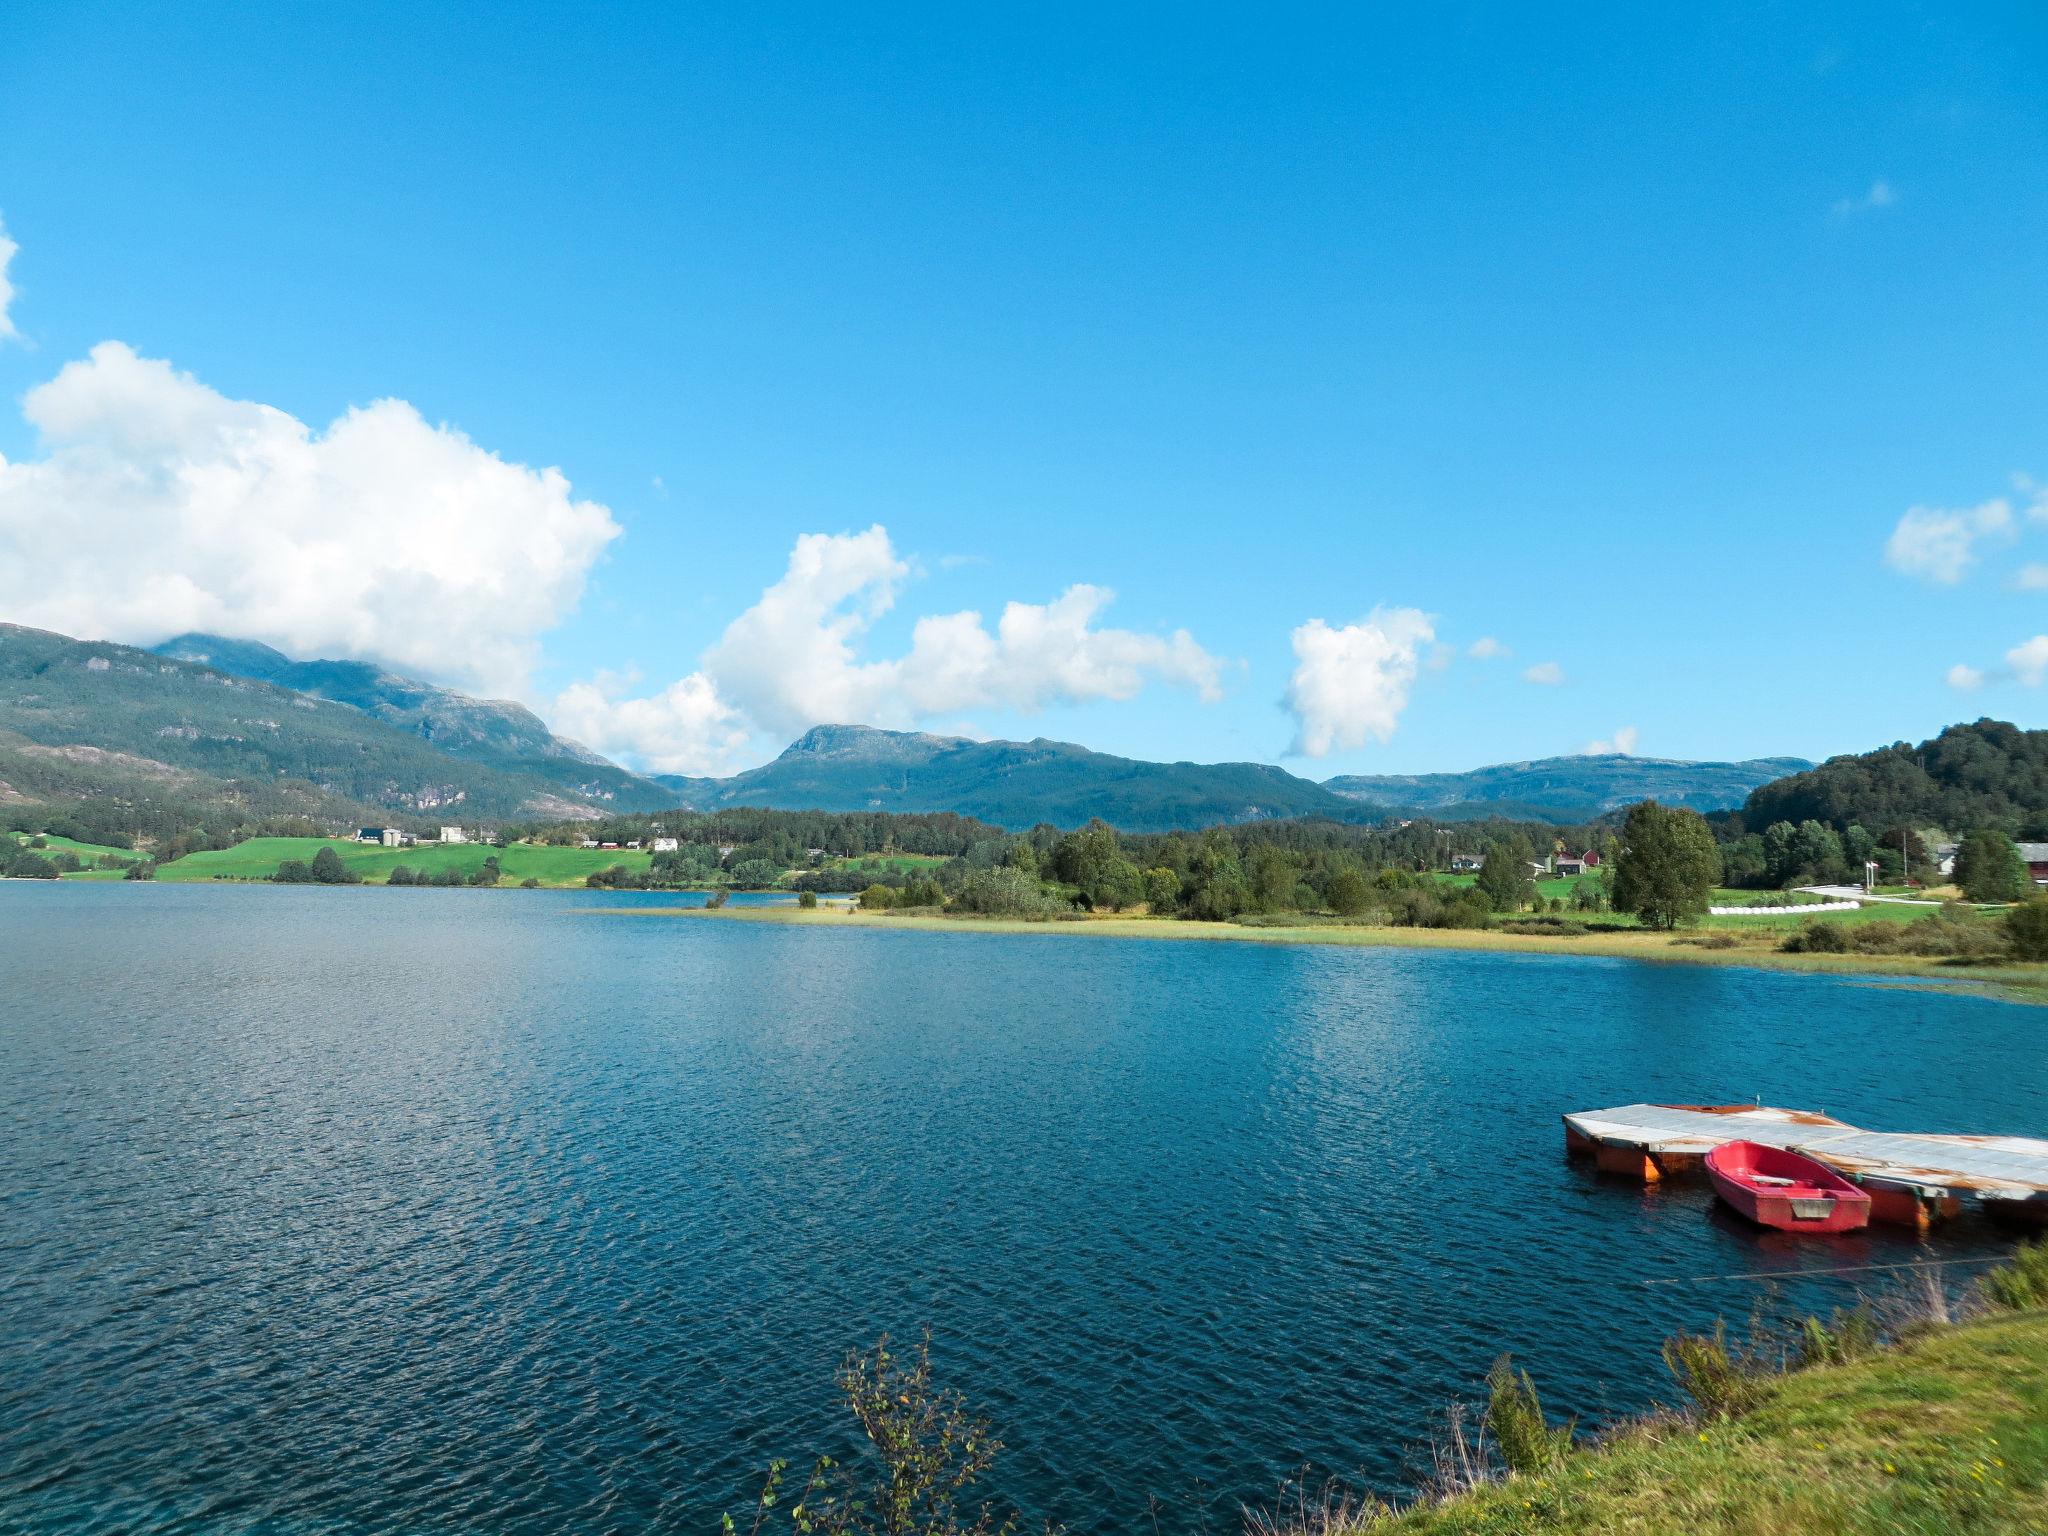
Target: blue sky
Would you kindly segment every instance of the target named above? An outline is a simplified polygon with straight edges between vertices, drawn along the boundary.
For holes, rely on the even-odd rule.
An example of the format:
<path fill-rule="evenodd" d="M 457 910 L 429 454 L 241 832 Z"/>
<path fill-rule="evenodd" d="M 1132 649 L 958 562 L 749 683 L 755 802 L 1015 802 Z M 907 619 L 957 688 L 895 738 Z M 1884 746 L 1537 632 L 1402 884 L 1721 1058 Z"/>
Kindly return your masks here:
<path fill-rule="evenodd" d="M 2024 476 L 2048 476 L 2048 20 L 2024 7 L 1584 8 L 1537 18 L 1510 6 L 1373 17 L 1342 9 L 915 10 L 759 7 L 724 15 L 502 7 L 483 13 L 114 5 L 0 17 L 0 217 L 13 244 L 1 386 L 0 544 L 0 617 L 139 640 L 188 616 L 323 654 L 357 653 L 531 700 L 560 725 L 639 761 L 708 769 L 760 760 L 802 719 L 858 706 L 885 723 L 1066 738 L 1141 757 L 1275 760 L 1305 774 L 1450 769 L 1619 741 L 1652 756 L 1717 757 L 1858 750 L 1984 713 L 2039 725 L 2048 631 L 2048 508 Z M 1114 590 L 1077 629 L 1057 600 L 1077 586 Z M 803 537 L 826 575 L 783 579 Z M 332 423 L 378 400 L 407 403 L 333 434 Z M 980 627 L 917 624 L 971 609 Z"/>

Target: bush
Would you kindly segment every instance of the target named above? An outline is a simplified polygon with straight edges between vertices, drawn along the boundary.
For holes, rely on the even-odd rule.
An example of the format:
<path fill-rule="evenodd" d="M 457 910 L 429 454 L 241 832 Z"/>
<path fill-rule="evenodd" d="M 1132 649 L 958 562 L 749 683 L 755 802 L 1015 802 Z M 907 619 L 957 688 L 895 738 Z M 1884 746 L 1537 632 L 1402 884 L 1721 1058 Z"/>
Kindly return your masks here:
<path fill-rule="evenodd" d="M 971 872 L 952 897 L 951 910 L 983 916 L 1042 918 L 1067 915 L 1073 910 L 1068 902 L 1046 890 L 1036 877 L 1019 868 L 1004 867 Z"/>
<path fill-rule="evenodd" d="M 467 883 L 472 886 L 485 887 L 494 887 L 500 882 L 502 875 L 501 867 L 496 855 L 487 857 L 483 863 L 474 873 L 467 877 Z"/>
<path fill-rule="evenodd" d="M 309 866 L 303 860 L 286 860 L 281 862 L 270 879 L 275 883 L 301 884 L 314 882 L 314 877 Z"/>
<path fill-rule="evenodd" d="M 1702 1414 L 1709 1419 L 1735 1416 L 1756 1406 L 1767 1390 L 1764 1375 L 1751 1360 L 1730 1354 L 1724 1324 L 1717 1322 L 1712 1335 L 1679 1334 L 1665 1341 L 1662 1352 L 1665 1363 L 1678 1384 L 1691 1396 Z"/>
<path fill-rule="evenodd" d="M 530 890 L 539 888 L 540 883 L 536 877 L 527 877 L 521 881 L 521 888 Z"/>
<path fill-rule="evenodd" d="M 2035 896 L 2011 908 L 2003 919 L 2005 937 L 2012 954 L 2019 959 L 2027 961 L 2048 960 L 2048 896 Z"/>
<path fill-rule="evenodd" d="M 717 910 L 725 907 L 729 899 L 730 894 L 728 890 L 722 888 L 712 891 L 707 897 L 705 905 L 707 910 Z"/>
<path fill-rule="evenodd" d="M 813 891 L 807 889 L 799 892 L 797 899 L 797 907 L 804 910 L 814 910 L 819 906 L 817 894 Z"/>
<path fill-rule="evenodd" d="M 2010 1262 L 1991 1271 L 1981 1278 L 1980 1289 L 1985 1299 L 1993 1306 L 2008 1310 L 2030 1310 L 2048 1307 L 2048 1241 L 2021 1243 Z"/>
<path fill-rule="evenodd" d="M 893 887 L 880 883 L 874 883 L 863 889 L 858 898 L 858 904 L 864 910 L 887 910 L 897 905 L 897 892 Z"/>
<path fill-rule="evenodd" d="M 361 883 L 362 876 L 342 863 L 333 847 L 323 847 L 317 852 L 310 866 L 310 878 L 317 883 L 333 885 Z"/>
<path fill-rule="evenodd" d="M 985 1504 L 964 1520 L 962 1502 L 1004 1449 L 988 1421 L 972 1414 L 959 1394 L 941 1391 L 932 1385 L 928 1336 L 908 1363 L 897 1361 L 884 1335 L 872 1352 L 849 1358 L 837 1377 L 840 1392 L 860 1427 L 874 1465 L 873 1482 L 863 1483 L 854 1468 L 831 1455 L 820 1456 L 788 1510 L 794 1530 L 820 1536 L 1007 1536 L 1021 1525 L 1014 1514 L 1000 1521 Z M 752 1529 L 761 1533 L 781 1504 L 784 1462 L 772 1462 L 758 1499 Z M 722 1529 L 735 1533 L 739 1524 L 726 1515 Z"/>
<path fill-rule="evenodd" d="M 59 870 L 51 860 L 33 852 L 19 852 L 6 862 L 4 872 L 9 878 L 28 879 L 46 879 L 53 880 L 59 878 Z"/>
<path fill-rule="evenodd" d="M 124 881 L 150 881 L 156 878 L 157 866 L 153 861 L 143 860 L 128 863 L 125 867 L 123 875 Z"/>
<path fill-rule="evenodd" d="M 441 870 L 434 875 L 431 882 L 435 887 L 451 888 L 462 887 L 466 882 L 463 872 L 451 866 Z"/>
<path fill-rule="evenodd" d="M 387 875 L 387 884 L 393 886 L 411 886 L 419 883 L 418 876 L 410 866 L 401 863 L 394 866 Z"/>
<path fill-rule="evenodd" d="M 1808 918 L 1800 927 L 1781 942 L 1780 951 L 1788 953 L 1847 953 L 1852 947 L 1853 942 L 1845 924 Z"/>
<path fill-rule="evenodd" d="M 1504 1354 L 1496 1361 L 1488 1375 L 1489 1403 L 1484 1421 L 1511 1473 L 1541 1474 L 1555 1471 L 1572 1449 L 1575 1420 L 1553 1429 L 1549 1426 L 1529 1373 L 1515 1370 L 1510 1357 Z"/>

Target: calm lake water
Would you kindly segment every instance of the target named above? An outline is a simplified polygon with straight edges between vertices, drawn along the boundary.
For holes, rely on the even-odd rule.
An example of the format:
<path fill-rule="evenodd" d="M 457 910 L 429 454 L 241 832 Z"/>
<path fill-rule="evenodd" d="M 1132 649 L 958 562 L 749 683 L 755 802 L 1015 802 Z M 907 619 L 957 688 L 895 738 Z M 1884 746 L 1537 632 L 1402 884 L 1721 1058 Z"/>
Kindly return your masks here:
<path fill-rule="evenodd" d="M 1715 1216 L 1703 1190 L 1640 1191 L 1564 1162 L 1559 1112 L 1644 1099 L 1786 1102 L 1893 1129 L 2048 1132 L 2048 1013 L 2011 1004 L 1760 972 L 1467 954 L 796 928 L 602 912 L 637 901 L 614 894 L 0 884 L 0 1527 L 89 1531 L 708 1531 L 747 1500 L 769 1458 L 848 1448 L 829 1378 L 847 1349 L 930 1324 L 939 1371 L 993 1417 L 1008 1445 L 991 1492 L 1085 1531 L 1150 1527 L 1224 1533 L 1304 1462 L 1390 1488 L 1446 1398 L 1473 1394 L 1491 1358 L 1513 1349 L 1556 1408 L 1598 1419 L 1663 1393 L 1657 1343 L 1675 1327 L 1748 1311 L 1753 1284 L 1642 1285 L 1642 1280 L 1910 1259 L 1918 1247 L 1899 1235 L 1773 1241 Z M 2003 1240 L 1964 1225 L 1932 1245 L 1943 1256 L 1994 1251 Z M 1846 1300 L 1849 1281 L 1805 1281 L 1793 1300 Z"/>

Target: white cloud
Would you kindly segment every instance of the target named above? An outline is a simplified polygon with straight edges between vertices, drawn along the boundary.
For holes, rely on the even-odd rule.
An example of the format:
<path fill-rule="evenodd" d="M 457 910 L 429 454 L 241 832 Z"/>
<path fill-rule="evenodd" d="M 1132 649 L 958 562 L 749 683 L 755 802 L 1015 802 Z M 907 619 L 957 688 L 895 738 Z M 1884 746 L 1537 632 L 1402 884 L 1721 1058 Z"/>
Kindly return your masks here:
<path fill-rule="evenodd" d="M 1529 666 L 1522 672 L 1523 681 L 1544 686 L 1559 686 L 1566 680 L 1560 664 L 1554 661 L 1546 661 Z"/>
<path fill-rule="evenodd" d="M 9 314 L 9 308 L 16 293 L 7 271 L 13 258 L 18 252 L 20 246 L 7 235 L 4 223 L 0 223 L 0 341 L 18 339 L 19 333 Z"/>
<path fill-rule="evenodd" d="M 657 694 L 638 698 L 622 697 L 632 680 L 609 672 L 571 686 L 555 699 L 547 714 L 552 728 L 602 753 L 635 757 L 645 771 L 706 776 L 728 773 L 736 765 L 752 734 L 742 716 L 719 698 L 715 684 L 700 671 L 675 682 Z"/>
<path fill-rule="evenodd" d="M 386 399 L 349 411 L 318 432 L 279 409 L 229 398 L 160 362 L 108 341 L 24 397 L 24 414 L 40 435 L 41 457 L 0 465 L 0 615 L 75 635 L 148 643 L 195 628 L 270 642 L 292 654 L 373 658 L 494 693 L 520 693 L 535 659 L 537 639 L 578 604 L 589 569 L 620 530 L 604 506 L 574 499 L 561 473 L 506 462 L 448 426 L 431 426 L 406 402 Z"/>
<path fill-rule="evenodd" d="M 1493 636 L 1484 636 L 1473 642 L 1467 649 L 1467 655 L 1474 660 L 1487 660 L 1507 658 L 1512 655 L 1511 650 Z"/>
<path fill-rule="evenodd" d="M 1618 728 L 1611 739 L 1591 741 L 1582 750 L 1581 755 L 1591 756 L 1604 755 L 1633 755 L 1639 739 L 1638 727 L 1630 725 Z"/>
<path fill-rule="evenodd" d="M 623 698 L 616 682 L 579 685 L 563 696 L 576 710 L 573 735 L 636 758 L 713 763 L 730 761 L 742 735 L 759 731 L 784 740 L 817 723 L 914 724 L 971 710 L 1005 708 L 1029 712 L 1053 703 L 1128 699 L 1154 680 L 1191 689 L 1206 701 L 1219 697 L 1221 665 L 1184 630 L 1165 635 L 1098 627 L 1095 621 L 1114 596 L 1107 588 L 1077 584 L 1048 604 L 1007 603 L 992 632 L 977 611 L 920 617 L 903 655 L 867 660 L 860 649 L 866 634 L 913 572 L 879 525 L 857 534 L 806 534 L 797 539 L 786 570 L 705 654 L 701 670 L 652 700 Z M 692 747 L 692 730 L 707 732 L 709 745 Z M 674 708 L 660 704 L 684 688 Z"/>
<path fill-rule="evenodd" d="M 2013 527 L 2012 507 L 2005 498 L 1996 498 L 1973 508 L 1957 509 L 1915 506 L 1903 514 L 1886 544 L 1885 559 L 1894 569 L 1944 585 L 1956 584 L 1976 560 L 1979 541 L 2010 539 Z"/>
<path fill-rule="evenodd" d="M 1846 216 L 1888 208 L 1896 202 L 1896 193 L 1887 181 L 1881 179 L 1873 182 L 1862 195 L 1839 199 L 1832 207 L 1836 216 Z"/>
<path fill-rule="evenodd" d="M 1292 644 L 1297 663 L 1286 692 L 1285 705 L 1298 723 L 1290 754 L 1320 758 L 1335 750 L 1355 749 L 1373 740 L 1384 742 L 1392 737 L 1417 674 L 1419 651 L 1435 639 L 1431 618 L 1415 608 L 1377 608 L 1363 621 L 1338 628 L 1317 617 L 1292 631 Z"/>
<path fill-rule="evenodd" d="M 1982 686 L 1985 680 L 1985 674 L 1979 669 L 1963 664 L 1957 664 L 1948 669 L 1945 675 L 1945 681 L 1951 688 L 1961 691 L 1973 691 Z"/>
<path fill-rule="evenodd" d="M 2048 635 L 2039 635 L 2007 651 L 2005 659 L 2014 676 L 2027 687 L 2039 686 L 2048 675 Z"/>
<path fill-rule="evenodd" d="M 2014 578 L 2014 585 L 2022 590 L 2039 590 L 2048 589 L 2048 564 L 2036 563 L 2028 563 L 2020 568 Z"/>

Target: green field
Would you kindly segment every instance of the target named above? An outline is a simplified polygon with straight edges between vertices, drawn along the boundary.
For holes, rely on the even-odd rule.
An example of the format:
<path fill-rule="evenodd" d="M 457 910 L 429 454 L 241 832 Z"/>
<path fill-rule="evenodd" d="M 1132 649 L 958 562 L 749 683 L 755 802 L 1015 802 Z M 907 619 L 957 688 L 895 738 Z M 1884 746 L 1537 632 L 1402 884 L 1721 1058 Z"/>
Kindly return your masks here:
<path fill-rule="evenodd" d="M 46 846 L 40 850 L 45 856 L 60 852 L 72 853 L 89 866 L 103 860 L 118 860 L 123 864 L 135 862 L 146 857 L 132 850 L 80 842 L 66 837 L 42 834 Z M 62 878 L 74 880 L 120 880 L 123 876 L 122 868 L 90 869 L 65 874 Z M 8 833 L 18 845 L 26 846 L 32 833 Z"/>
<path fill-rule="evenodd" d="M 270 837 L 249 840 L 229 849 L 194 853 L 158 869 L 159 881 L 185 882 L 225 879 L 267 879 L 283 860 L 296 859 L 309 863 L 321 848 L 333 848 L 344 864 L 372 883 L 382 882 L 393 868 L 401 864 L 430 875 L 451 868 L 467 873 L 480 869 L 487 857 L 497 856 L 507 884 L 515 885 L 531 877 L 544 886 L 580 886 L 591 873 L 621 864 L 638 873 L 649 866 L 650 854 L 636 850 L 594 850 L 523 844 L 496 849 L 480 844 L 431 844 L 395 849 L 331 839 Z"/>

